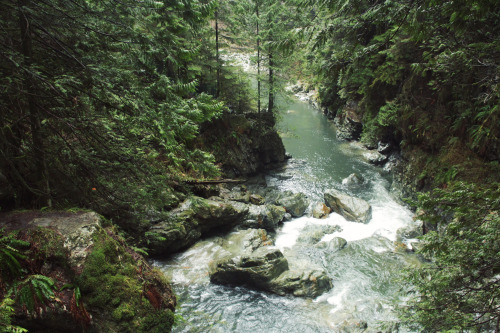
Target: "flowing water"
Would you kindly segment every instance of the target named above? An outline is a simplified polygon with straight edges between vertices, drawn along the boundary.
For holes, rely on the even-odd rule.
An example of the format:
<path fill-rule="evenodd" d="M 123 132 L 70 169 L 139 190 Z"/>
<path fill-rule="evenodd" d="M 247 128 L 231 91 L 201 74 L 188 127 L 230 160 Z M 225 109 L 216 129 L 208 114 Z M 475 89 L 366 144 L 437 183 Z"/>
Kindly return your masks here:
<path fill-rule="evenodd" d="M 349 222 L 335 212 L 325 219 L 302 217 L 286 222 L 277 233 L 275 244 L 294 265 L 311 264 L 324 269 L 333 280 L 333 289 L 315 299 L 284 297 L 240 287 L 213 286 L 208 279 L 208 263 L 216 258 L 221 249 L 217 238 L 201 241 L 190 249 L 167 260 L 156 263 L 172 280 L 179 303 L 178 313 L 185 319 L 174 328 L 174 332 L 301 332 L 354 332 L 368 325 L 368 331 L 377 332 L 381 328 L 380 323 L 388 323 L 389 331 L 397 331 L 397 317 L 395 311 L 405 300 L 397 279 L 398 273 L 404 266 L 417 260 L 413 255 L 396 250 L 397 229 L 414 225 L 411 212 L 397 202 L 390 193 L 390 177 L 379 168 L 367 164 L 361 157 L 363 151 L 358 145 L 337 141 L 335 134 L 335 128 L 320 112 L 305 102 L 296 99 L 286 103 L 284 113 L 279 125 L 284 134 L 283 139 L 286 149 L 293 157 L 288 166 L 282 173 L 272 173 L 266 176 L 267 185 L 295 192 L 305 192 L 313 201 L 321 201 L 323 192 L 330 188 L 335 188 L 364 199 L 373 206 L 373 218 L 366 224 Z M 323 237 L 322 242 L 336 237 L 347 239 L 347 246 L 334 254 L 296 241 L 301 230 L 311 224 L 339 225 L 343 230 Z M 356 172 L 366 180 L 364 185 L 355 190 L 350 190 L 342 185 L 342 179 Z"/>

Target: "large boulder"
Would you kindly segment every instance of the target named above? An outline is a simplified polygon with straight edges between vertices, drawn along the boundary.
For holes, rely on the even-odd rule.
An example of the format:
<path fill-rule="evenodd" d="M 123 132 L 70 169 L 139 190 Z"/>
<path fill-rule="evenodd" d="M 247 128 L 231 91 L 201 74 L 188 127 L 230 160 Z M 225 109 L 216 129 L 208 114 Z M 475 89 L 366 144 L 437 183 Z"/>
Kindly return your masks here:
<path fill-rule="evenodd" d="M 358 113 L 358 106 L 357 102 L 351 101 L 346 104 L 346 105 L 341 112 L 337 113 L 334 119 L 337 131 L 336 132 L 337 139 L 351 141 L 360 139 L 363 128 L 363 126 L 360 115 Z"/>
<path fill-rule="evenodd" d="M 331 289 L 333 286 L 331 279 L 326 274 L 323 270 L 308 270 L 304 271 L 292 270 L 288 270 L 275 279 L 271 283 L 271 289 L 275 294 L 284 295 L 289 294 L 300 297 L 316 297 Z"/>
<path fill-rule="evenodd" d="M 240 202 L 232 201 L 220 201 L 205 199 L 198 197 L 193 197 L 185 201 L 177 208 L 151 227 L 148 234 L 151 253 L 155 255 L 173 253 L 194 244 L 198 240 L 205 234 L 214 229 L 229 229 L 244 221 L 249 210 L 248 205 Z"/>
<path fill-rule="evenodd" d="M 239 225 L 246 228 L 265 228 L 263 229 L 274 231 L 278 226 L 284 219 L 286 212 L 285 208 L 280 206 L 270 205 L 249 205 L 248 213 L 246 219 Z"/>
<path fill-rule="evenodd" d="M 325 191 L 324 196 L 325 204 L 329 207 L 335 212 L 341 215 L 349 221 L 357 222 L 366 223 L 371 219 L 372 213 L 372 209 L 370 205 L 365 201 L 361 199 L 350 196 L 333 189 Z"/>
<path fill-rule="evenodd" d="M 68 215 L 64 214 L 52 216 L 35 218 L 27 224 L 31 227 L 41 227 L 55 229 L 64 236 L 64 246 L 68 251 L 68 261 L 76 270 L 81 270 L 89 252 L 89 249 L 94 245 L 94 241 L 93 237 L 97 230 L 101 229 L 101 223 L 102 217 L 93 211 L 81 214 L 74 214 Z"/>
<path fill-rule="evenodd" d="M 237 177 L 250 175 L 270 169 L 274 164 L 284 162 L 285 160 L 285 149 L 281 139 L 274 127 L 275 123 L 275 119 L 273 113 L 263 112 L 261 113 L 235 114 L 230 114 L 226 113 L 218 119 L 203 124 L 200 130 L 201 135 L 201 139 L 208 150 L 212 151 L 224 174 L 230 177 Z"/>
<path fill-rule="evenodd" d="M 91 332 L 100 333 L 170 331 L 173 321 L 176 300 L 171 288 L 160 271 L 151 267 L 143 257 L 128 246 L 122 238 L 116 234 L 110 223 L 94 212 L 80 212 L 76 213 L 62 212 L 23 212 L 0 216 L 0 226 L 10 230 L 20 230 L 12 235 L 29 243 L 24 258 L 16 258 L 24 268 L 12 283 L 18 283 L 18 287 L 27 286 L 27 281 L 35 287 L 35 281 L 40 288 L 36 291 L 31 290 L 34 301 L 33 308 L 16 303 L 15 324 L 34 332 Z M 46 281 L 53 281 L 53 296 L 46 297 L 48 285 Z"/>
<path fill-rule="evenodd" d="M 267 247 L 261 247 L 250 254 L 224 259 L 215 264 L 210 273 L 210 279 L 212 283 L 220 284 L 241 285 L 247 285 L 258 289 L 267 290 L 271 290 L 271 281 L 279 276 L 283 273 L 288 270 L 288 263 L 279 249 Z"/>
<path fill-rule="evenodd" d="M 288 262 L 279 249 L 265 246 L 258 247 L 255 251 L 238 256 L 223 258 L 212 265 L 210 272 L 210 281 L 217 284 L 242 285 L 261 290 L 267 291 L 281 295 L 289 294 L 301 297 L 315 297 L 332 288 L 332 284 L 331 280 L 323 270 L 289 270 Z"/>
<path fill-rule="evenodd" d="M 304 193 L 294 193 L 290 191 L 285 191 L 280 194 L 276 201 L 276 204 L 284 207 L 288 213 L 289 213 L 294 217 L 300 217 L 304 214 L 306 210 L 309 205 L 309 201 L 307 197 Z"/>

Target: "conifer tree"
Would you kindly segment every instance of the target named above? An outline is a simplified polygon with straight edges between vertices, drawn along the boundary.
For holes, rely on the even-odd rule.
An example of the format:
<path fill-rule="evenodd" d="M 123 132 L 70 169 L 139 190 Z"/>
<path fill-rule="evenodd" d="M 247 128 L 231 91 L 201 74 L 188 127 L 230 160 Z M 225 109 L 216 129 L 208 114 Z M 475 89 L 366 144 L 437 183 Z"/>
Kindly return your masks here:
<path fill-rule="evenodd" d="M 211 7 L 194 0 L 157 2 L 115 1 L 47 1 L 25 1 L 2 1 L 0 38 L 1 108 L 0 131 L 0 171 L 11 186 L 13 205 L 35 207 L 50 206 L 51 200 L 57 205 L 77 205 L 94 208 L 104 213 L 112 211 L 143 211 L 149 207 L 167 206 L 173 187 L 184 179 L 217 174 L 211 155 L 194 148 L 192 141 L 196 136 L 198 124 L 220 113 L 223 106 L 205 94 L 195 94 L 198 72 L 192 70 L 198 60 L 201 41 L 197 37 L 198 27 L 206 26 Z"/>

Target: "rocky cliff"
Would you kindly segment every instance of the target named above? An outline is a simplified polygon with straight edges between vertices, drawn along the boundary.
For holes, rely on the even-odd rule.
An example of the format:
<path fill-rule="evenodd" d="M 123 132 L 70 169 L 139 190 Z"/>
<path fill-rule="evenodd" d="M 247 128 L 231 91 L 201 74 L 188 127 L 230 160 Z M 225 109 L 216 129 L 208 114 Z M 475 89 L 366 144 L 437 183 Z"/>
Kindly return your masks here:
<path fill-rule="evenodd" d="M 285 161 L 285 149 L 281 139 L 274 127 L 275 123 L 274 115 L 271 113 L 263 112 L 261 113 L 231 114 L 225 114 L 220 118 L 204 125 L 201 129 L 200 144 L 205 149 L 213 153 L 218 163 L 220 163 L 222 170 L 226 176 L 233 177 L 252 175 L 270 168 L 273 164 Z"/>

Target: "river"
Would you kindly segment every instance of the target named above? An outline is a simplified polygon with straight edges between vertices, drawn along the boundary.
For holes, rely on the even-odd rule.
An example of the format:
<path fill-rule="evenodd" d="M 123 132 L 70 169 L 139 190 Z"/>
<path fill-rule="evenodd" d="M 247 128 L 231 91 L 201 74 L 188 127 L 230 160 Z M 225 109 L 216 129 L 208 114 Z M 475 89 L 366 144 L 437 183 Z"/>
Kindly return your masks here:
<path fill-rule="evenodd" d="M 307 333 L 361 331 L 367 324 L 369 332 L 398 332 L 396 310 L 405 302 L 405 296 L 398 281 L 398 274 L 404 266 L 417 261 L 414 255 L 397 250 L 397 229 L 414 225 L 411 212 L 397 201 L 390 192 L 390 176 L 381 169 L 365 162 L 361 157 L 363 151 L 358 145 L 337 141 L 333 124 L 316 109 L 307 103 L 294 98 L 281 106 L 284 112 L 279 123 L 286 149 L 293 157 L 288 167 L 281 173 L 272 172 L 266 176 L 267 185 L 304 193 L 314 201 L 321 201 L 323 192 L 329 188 L 335 188 L 364 199 L 373 206 L 373 218 L 366 224 L 349 222 L 335 212 L 325 219 L 306 217 L 297 218 L 283 224 L 277 234 L 275 243 L 290 261 L 312 263 L 325 270 L 333 281 L 333 289 L 315 299 L 284 297 L 239 287 L 218 286 L 210 283 L 208 275 L 208 266 L 217 254 L 218 244 L 217 238 L 201 241 L 190 249 L 167 260 L 155 262 L 172 280 L 179 304 L 177 312 L 182 318 L 174 328 L 174 332 L 234 332 L 243 333 L 267 332 Z M 312 224 L 339 225 L 343 230 L 326 236 L 321 241 L 326 241 L 335 237 L 341 237 L 347 240 L 347 246 L 340 251 L 330 254 L 297 243 L 297 238 L 303 228 Z M 352 173 L 357 173 L 366 180 L 365 184 L 354 190 L 344 187 L 341 181 Z M 399 332 L 406 332 L 400 327 Z"/>

